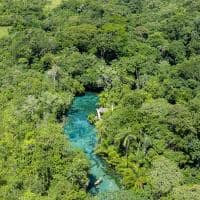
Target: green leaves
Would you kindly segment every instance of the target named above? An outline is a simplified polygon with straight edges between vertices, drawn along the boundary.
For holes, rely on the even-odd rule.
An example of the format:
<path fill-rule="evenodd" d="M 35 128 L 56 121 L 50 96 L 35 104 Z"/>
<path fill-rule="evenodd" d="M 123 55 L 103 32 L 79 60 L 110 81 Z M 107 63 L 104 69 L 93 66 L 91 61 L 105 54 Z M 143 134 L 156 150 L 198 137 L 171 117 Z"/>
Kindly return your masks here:
<path fill-rule="evenodd" d="M 199 98 L 200 82 L 200 57 L 200 26 L 199 13 L 200 3 L 195 0 L 162 1 L 158 0 L 113 0 L 109 1 L 95 0 L 67 0 L 63 1 L 19 0 L 5 0 L 0 2 L 0 25 L 3 26 L 2 35 L 6 33 L 5 27 L 9 26 L 9 34 L 0 39 L 0 187 L 0 199 L 12 200 L 19 199 L 39 199 L 43 200 L 58 199 L 89 199 L 86 190 L 88 164 L 83 155 L 78 152 L 73 151 L 62 134 L 61 125 L 63 115 L 70 105 L 74 95 L 81 94 L 87 89 L 101 91 L 100 98 L 101 106 L 108 109 L 103 115 L 101 121 L 95 121 L 99 132 L 100 141 L 96 150 L 119 175 L 123 186 L 131 191 L 100 195 L 99 199 L 128 199 L 132 196 L 136 199 L 157 199 L 161 198 L 174 199 L 196 199 L 198 195 L 199 180 L 198 176 L 200 144 L 199 140 L 200 124 L 200 102 Z M 183 184 L 180 170 L 186 171 Z"/>
<path fill-rule="evenodd" d="M 181 199 L 188 200 L 192 199 L 194 200 L 198 200 L 199 198 L 200 192 L 199 192 L 200 190 L 200 186 L 198 185 L 183 185 L 185 186 L 180 186 L 176 188 L 174 188 L 174 189 L 171 193 L 167 198 L 170 200 L 183 200 Z"/>
<path fill-rule="evenodd" d="M 165 194 L 169 193 L 172 189 L 174 187 L 182 183 L 182 175 L 176 164 L 167 159 L 163 157 L 159 157 L 153 161 L 152 166 L 152 170 L 150 171 L 149 180 L 153 190 L 154 195 L 155 193 L 155 198 L 159 198 L 164 194 Z"/>

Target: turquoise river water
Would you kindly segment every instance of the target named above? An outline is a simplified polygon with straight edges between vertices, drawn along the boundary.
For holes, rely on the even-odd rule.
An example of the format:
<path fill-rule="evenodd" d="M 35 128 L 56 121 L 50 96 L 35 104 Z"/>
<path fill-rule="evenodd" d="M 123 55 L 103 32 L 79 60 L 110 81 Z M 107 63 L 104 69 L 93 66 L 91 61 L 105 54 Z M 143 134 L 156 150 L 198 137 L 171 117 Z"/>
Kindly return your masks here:
<path fill-rule="evenodd" d="M 67 115 L 67 122 L 65 128 L 65 132 L 70 140 L 72 145 L 76 148 L 80 149 L 86 154 L 89 159 L 91 164 L 90 172 L 90 182 L 88 190 L 93 194 L 96 194 L 100 192 L 108 192 L 115 191 L 119 189 L 113 177 L 109 175 L 107 171 L 106 166 L 98 156 L 94 154 L 95 147 L 97 143 L 97 133 L 95 127 L 89 123 L 88 119 L 88 115 L 95 112 L 98 105 L 98 97 L 95 93 L 91 93 L 87 92 L 84 96 L 80 96 L 76 97 Z M 100 184 L 96 186 L 93 184 L 100 179 L 102 180 Z"/>

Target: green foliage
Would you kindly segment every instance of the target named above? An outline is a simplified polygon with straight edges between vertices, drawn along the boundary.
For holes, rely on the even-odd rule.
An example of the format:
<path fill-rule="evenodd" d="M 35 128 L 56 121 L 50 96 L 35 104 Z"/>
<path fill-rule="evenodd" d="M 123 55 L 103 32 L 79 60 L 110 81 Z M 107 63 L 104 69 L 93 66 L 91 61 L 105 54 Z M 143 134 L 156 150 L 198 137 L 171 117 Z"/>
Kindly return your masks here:
<path fill-rule="evenodd" d="M 198 185 L 191 185 L 193 186 L 188 185 L 184 186 L 186 185 L 182 186 L 180 186 L 174 189 L 170 195 L 169 195 L 167 199 L 174 200 L 182 200 L 180 199 L 187 200 L 191 200 L 189 199 L 197 200 L 199 199 L 200 191 L 199 193 L 200 186 Z"/>
<path fill-rule="evenodd" d="M 93 199 L 98 200 L 122 200 L 120 199 L 129 200 L 149 200 L 152 198 L 149 195 L 148 191 L 146 192 L 127 190 L 121 190 L 123 191 L 119 191 L 114 193 L 104 193 L 97 195 L 98 196 Z"/>
<path fill-rule="evenodd" d="M 0 39 L 8 35 L 8 27 L 0 27 Z"/>
<path fill-rule="evenodd" d="M 56 8 L 57 7 L 61 4 L 61 0 L 51 0 L 48 2 L 50 3 L 46 5 L 45 8 L 48 12 L 50 10 L 51 12 L 51 10 Z"/>
<path fill-rule="evenodd" d="M 143 0 L 113 0 L 109 1 L 77 0 L 34 0 L 30 1 L 26 0 L 0 0 L 0 7 L 0 123 L 0 199 L 10 200 L 23 199 L 49 200 L 54 199 L 132 199 L 198 199 L 199 191 L 200 142 L 199 138 L 200 126 L 200 56 L 200 3 L 196 0 Z M 109 194 L 100 194 L 95 198 L 88 195 L 87 190 L 89 163 L 83 154 L 72 149 L 62 132 L 63 117 L 70 105 L 75 95 L 82 93 L 86 90 L 100 91 L 100 106 L 107 108 L 100 121 L 96 120 L 94 115 L 89 117 L 98 129 L 99 141 L 96 151 L 119 176 L 121 185 L 127 190 Z"/>
<path fill-rule="evenodd" d="M 159 157 L 154 160 L 152 164 L 152 170 L 150 171 L 149 180 L 152 187 L 153 192 L 157 198 L 158 198 L 164 194 L 166 194 L 170 192 L 173 187 L 179 185 L 182 181 L 182 175 L 176 164 L 167 159 L 163 157 Z"/>

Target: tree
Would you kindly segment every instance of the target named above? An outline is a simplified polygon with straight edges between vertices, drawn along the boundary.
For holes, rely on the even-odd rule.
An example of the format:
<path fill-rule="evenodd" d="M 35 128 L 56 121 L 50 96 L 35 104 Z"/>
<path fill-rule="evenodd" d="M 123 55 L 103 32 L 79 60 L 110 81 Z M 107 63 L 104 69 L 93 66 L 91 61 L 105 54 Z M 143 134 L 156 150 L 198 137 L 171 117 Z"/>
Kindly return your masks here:
<path fill-rule="evenodd" d="M 51 69 L 47 71 L 47 75 L 53 79 L 54 86 L 54 90 L 56 86 L 56 82 L 59 81 L 59 78 L 61 74 L 60 69 L 58 66 L 54 65 L 54 67 L 53 65 Z"/>
<path fill-rule="evenodd" d="M 165 195 L 169 193 L 175 187 L 179 185 L 180 185 L 183 180 L 183 176 L 181 173 L 181 172 L 175 163 L 164 157 L 160 156 L 153 161 L 151 171 L 150 169 L 149 176 L 149 181 L 151 185 L 155 198 L 159 198 L 163 195 Z"/>
<path fill-rule="evenodd" d="M 183 186 L 179 186 L 173 189 L 173 191 L 168 195 L 167 199 L 172 200 L 198 200 L 200 195 L 200 185 L 181 185 Z"/>
<path fill-rule="evenodd" d="M 131 134 L 128 134 L 124 137 L 123 142 L 123 146 L 125 149 L 126 160 L 127 164 L 126 164 L 128 168 L 128 153 L 131 140 L 135 140 L 137 138 L 135 136 Z"/>

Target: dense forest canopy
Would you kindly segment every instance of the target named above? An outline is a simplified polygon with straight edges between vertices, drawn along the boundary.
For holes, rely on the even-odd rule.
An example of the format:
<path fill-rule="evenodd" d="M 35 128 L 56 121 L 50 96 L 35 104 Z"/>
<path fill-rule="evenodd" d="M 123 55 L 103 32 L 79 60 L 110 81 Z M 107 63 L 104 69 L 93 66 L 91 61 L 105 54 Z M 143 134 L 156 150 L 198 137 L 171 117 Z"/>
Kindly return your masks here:
<path fill-rule="evenodd" d="M 0 154 L 0 200 L 61 200 L 112 199 L 143 200 L 147 199 L 178 200 L 198 200 L 200 195 L 200 41 L 200 0 L 194 0 L 52 0 L 0 0 Z M 100 194 L 94 197 L 87 193 L 89 163 L 85 155 L 72 147 L 63 133 L 63 116 L 68 109 L 75 95 L 83 94 L 85 90 L 100 91 L 100 103 L 102 107 L 109 108 L 100 121 L 92 120 L 98 129 L 99 141 L 96 151 L 103 158 L 119 177 L 119 183 L 122 189 L 118 193 Z"/>

